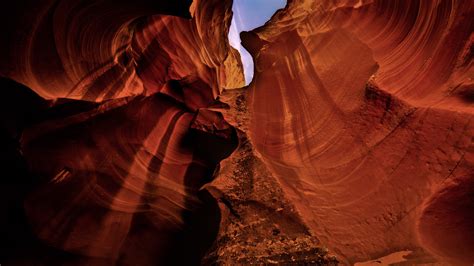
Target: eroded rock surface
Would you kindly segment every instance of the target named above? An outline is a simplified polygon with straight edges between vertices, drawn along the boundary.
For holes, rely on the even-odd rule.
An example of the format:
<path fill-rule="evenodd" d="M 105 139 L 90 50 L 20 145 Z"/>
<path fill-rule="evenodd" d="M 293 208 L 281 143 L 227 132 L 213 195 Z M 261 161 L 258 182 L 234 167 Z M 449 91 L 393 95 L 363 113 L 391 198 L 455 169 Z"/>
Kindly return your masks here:
<path fill-rule="evenodd" d="M 247 107 L 247 90 L 243 89 L 224 91 L 219 99 L 230 105 L 228 109 L 223 110 L 224 118 L 237 128 L 239 142 L 239 146 L 230 157 L 221 162 L 221 166 L 213 181 L 204 187 L 218 201 L 221 212 L 221 225 L 216 241 L 202 262 L 206 264 L 232 265 L 236 263 L 242 265 L 254 264 L 313 265 L 337 265 L 338 261 L 333 255 L 329 254 L 327 248 L 318 240 L 317 236 L 311 234 L 307 226 L 296 212 L 293 204 L 288 200 L 274 176 L 258 156 L 246 134 L 250 118 Z"/>
<path fill-rule="evenodd" d="M 154 1 L 41 1 L 24 1 L 15 5 L 3 19 L 17 27 L 18 32 L 10 32 L 2 50 L 6 56 L 0 68 L 2 74 L 29 86 L 36 94 L 7 79 L 2 79 L 2 88 L 17 98 L 10 99 L 27 111 L 23 114 L 12 108 L 4 110 L 6 133 L 10 139 L 7 159 L 20 161 L 32 179 L 23 196 L 13 200 L 23 202 L 24 215 L 17 215 L 15 219 L 26 219 L 32 235 L 25 235 L 25 242 L 35 242 L 30 249 L 22 248 L 21 240 L 14 253 L 6 254 L 6 262 L 32 264 L 106 264 L 135 265 L 198 264 L 206 251 L 214 241 L 219 227 L 220 213 L 215 199 L 199 188 L 212 180 L 212 176 L 220 161 L 232 153 L 238 142 L 236 132 L 217 111 L 209 109 L 216 104 L 216 97 L 225 87 L 241 87 L 244 82 L 238 54 L 227 43 L 227 34 L 231 16 L 231 1 L 178 1 L 173 3 Z M 6 242 L 15 237 L 13 233 L 6 232 Z M 14 116 L 8 118 L 8 111 L 14 112 Z M 24 29 L 33 23 L 36 27 Z"/>
<path fill-rule="evenodd" d="M 241 36 L 255 59 L 256 70 L 254 80 L 249 88 L 251 116 L 250 137 L 265 163 L 278 179 L 283 190 L 313 233 L 348 263 L 380 257 L 396 251 L 413 250 L 421 247 L 445 263 L 472 264 L 472 242 L 474 230 L 470 222 L 473 169 L 473 105 L 462 91 L 472 85 L 473 70 L 472 59 L 473 4 L 463 1 L 296 1 L 290 1 L 286 9 L 279 12 L 263 27 Z"/>
<path fill-rule="evenodd" d="M 149 1 L 22 0 L 4 6 L 1 25 L 9 25 L 0 44 L 0 84 L 5 96 L 1 111 L 2 170 L 2 211 L 8 215 L 1 225 L 1 263 L 55 265 L 282 264 L 336 265 L 396 257 L 389 254 L 407 254 L 405 264 L 428 263 L 467 265 L 473 264 L 474 163 L 473 84 L 474 6 L 470 1 L 452 0 L 420 1 L 346 0 L 328 1 L 292 0 L 265 25 L 240 36 L 255 61 L 255 77 L 247 88 L 238 53 L 228 45 L 227 35 L 232 14 L 230 1 L 215 0 Z"/>

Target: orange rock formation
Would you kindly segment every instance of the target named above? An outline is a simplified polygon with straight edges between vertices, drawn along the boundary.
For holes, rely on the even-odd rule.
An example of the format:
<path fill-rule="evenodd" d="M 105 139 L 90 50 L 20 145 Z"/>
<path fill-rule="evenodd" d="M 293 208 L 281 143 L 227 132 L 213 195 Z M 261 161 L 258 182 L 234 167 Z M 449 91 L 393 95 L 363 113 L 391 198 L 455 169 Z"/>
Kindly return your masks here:
<path fill-rule="evenodd" d="M 0 19 L 6 30 L 0 46 L 0 73 L 5 102 L 1 109 L 2 168 L 7 170 L 1 186 L 7 219 L 2 224 L 2 259 L 12 263 L 131 265 L 262 263 L 351 264 L 382 257 L 401 251 L 413 252 L 406 258 L 412 263 L 436 262 L 440 264 L 471 265 L 474 261 L 474 122 L 474 67 L 474 3 L 460 0 L 356 0 L 317 1 L 289 0 L 286 8 L 277 12 L 264 26 L 241 34 L 243 44 L 255 59 L 255 77 L 249 86 L 243 88 L 244 76 L 238 52 L 228 45 L 227 35 L 232 15 L 232 1 L 214 0 L 150 1 L 25 0 L 7 4 Z"/>
<path fill-rule="evenodd" d="M 244 43 L 256 60 L 255 78 L 249 88 L 251 115 L 250 135 L 253 143 L 312 232 L 349 263 L 379 257 L 394 251 L 422 248 L 444 261 L 449 261 L 456 265 L 473 263 L 474 229 L 472 221 L 473 205 L 473 141 L 474 133 L 472 96 L 474 71 L 472 60 L 474 5 L 468 1 L 291 1 L 285 10 L 280 11 L 263 27 L 243 35 Z"/>

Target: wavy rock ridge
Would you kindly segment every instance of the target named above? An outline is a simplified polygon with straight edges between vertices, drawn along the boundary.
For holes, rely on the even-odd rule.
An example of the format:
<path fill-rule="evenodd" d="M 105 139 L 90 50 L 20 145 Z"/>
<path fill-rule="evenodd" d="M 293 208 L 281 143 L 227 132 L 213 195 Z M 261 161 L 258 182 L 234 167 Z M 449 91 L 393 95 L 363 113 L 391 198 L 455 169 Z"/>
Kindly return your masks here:
<path fill-rule="evenodd" d="M 313 233 L 349 263 L 380 257 L 394 251 L 424 249 L 443 261 L 458 265 L 471 263 L 474 231 L 470 222 L 472 210 L 473 146 L 474 127 L 472 123 L 473 105 L 466 91 L 472 91 L 473 4 L 462 1 L 289 1 L 286 9 L 278 12 L 265 26 L 243 35 L 244 44 L 254 55 L 256 67 L 255 78 L 249 88 L 251 115 L 250 137 L 253 143 Z"/>
<path fill-rule="evenodd" d="M 20 141 L 21 152 L 36 183 L 24 201 L 26 216 L 34 235 L 53 249 L 46 257 L 22 256 L 45 264 L 69 261 L 81 264 L 98 263 L 143 265 L 197 263 L 212 242 L 218 229 L 220 215 L 215 200 L 199 189 L 210 180 L 220 160 L 230 155 L 237 145 L 236 130 L 225 122 L 221 114 L 208 108 L 220 105 L 215 99 L 223 88 L 242 86 L 244 81 L 238 56 L 226 40 L 231 17 L 231 2 L 216 1 L 182 1 L 172 4 L 153 1 L 103 1 L 99 2 L 75 1 L 27 2 L 11 8 L 19 12 L 25 9 L 35 15 L 17 18 L 19 13 L 3 18 L 21 29 L 32 22 L 36 27 L 26 29 L 26 37 L 18 32 L 11 32 L 1 52 L 7 56 L 0 69 L 3 75 L 28 85 L 38 94 L 27 95 L 40 103 L 24 116 L 14 119 L 10 129 Z M 19 91 L 19 85 L 3 78 L 2 84 L 8 91 Z M 200 246 L 191 245 L 198 240 Z"/>
<path fill-rule="evenodd" d="M 285 9 L 280 10 L 263 27 L 241 34 L 242 43 L 255 59 L 255 76 L 250 86 L 233 91 L 245 84 L 239 54 L 228 45 L 227 35 L 232 14 L 230 1 L 213 0 L 147 1 L 25 0 L 7 4 L 0 18 L 2 25 L 9 25 L 0 44 L 0 84 L 6 96 L 1 111 L 2 166 L 8 174 L 1 183 L 8 218 L 2 224 L 2 259 L 12 263 L 126 265 L 267 263 L 331 264 L 367 261 L 401 251 L 411 251 L 407 262 L 472 265 L 474 241 L 473 215 L 474 211 L 473 86 L 474 5 L 468 1 L 447 0 L 425 1 L 340 0 L 334 1 L 289 0 Z M 323 245 L 338 258 L 328 254 Z"/>

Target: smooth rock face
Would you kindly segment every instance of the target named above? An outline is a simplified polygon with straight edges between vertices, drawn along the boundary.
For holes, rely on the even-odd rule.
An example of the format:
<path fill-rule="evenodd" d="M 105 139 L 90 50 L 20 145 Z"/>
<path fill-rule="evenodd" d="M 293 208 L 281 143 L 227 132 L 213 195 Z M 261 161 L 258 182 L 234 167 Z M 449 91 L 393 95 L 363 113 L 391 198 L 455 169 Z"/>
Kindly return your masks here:
<path fill-rule="evenodd" d="M 442 261 L 457 265 L 472 263 L 473 231 L 472 214 L 473 142 L 474 131 L 472 102 L 464 91 L 473 89 L 472 45 L 474 5 L 468 1 L 300 1 L 294 0 L 263 27 L 243 35 L 244 44 L 253 55 L 256 66 L 255 78 L 249 88 L 251 115 L 250 137 L 262 159 L 278 179 L 282 188 L 312 231 L 347 263 L 369 260 L 397 251 L 423 248 Z"/>
<path fill-rule="evenodd" d="M 0 263 L 54 265 L 82 265 L 267 264 L 350 264 L 382 258 L 392 261 L 404 255 L 403 263 L 473 264 L 474 239 L 474 153 L 473 94 L 474 5 L 469 1 L 341 0 L 333 1 L 291 0 L 262 27 L 241 34 L 242 43 L 255 59 L 254 81 L 246 88 L 238 52 L 230 46 L 227 39 L 232 13 L 232 1 L 214 0 L 147 1 L 24 0 L 4 5 L 0 20 L 5 29 L 0 46 L 0 86 L 4 94 L 0 115 L 1 168 L 6 170 L 1 180 L 0 211 L 8 217 L 0 223 Z"/>
<path fill-rule="evenodd" d="M 25 218 L 18 216 L 8 221 L 26 219 L 33 236 L 26 235 L 12 254 L 3 253 L 11 263 L 49 263 L 145 265 L 198 264 L 219 230 L 220 212 L 216 200 L 200 188 L 213 179 L 213 174 L 220 161 L 231 154 L 238 142 L 236 131 L 217 111 L 207 109 L 218 105 L 217 96 L 224 88 L 241 86 L 245 83 L 238 55 L 226 41 L 231 18 L 231 2 L 221 1 L 103 1 L 25 1 L 12 6 L 9 14 L 2 18 L 21 32 L 10 32 L 2 47 L 1 74 L 29 86 L 34 92 L 8 79 L 2 79 L 2 89 L 8 90 L 12 108 L 2 108 L 2 133 L 9 142 L 5 163 L 16 162 L 21 170 L 27 168 L 32 179 L 23 196 L 14 199 L 21 204 Z M 30 251 L 23 247 L 37 237 L 42 243 L 32 244 Z M 16 237 L 13 233 L 5 232 L 7 242 Z M 25 29 L 29 23 L 37 27 Z"/>
<path fill-rule="evenodd" d="M 231 17 L 230 2 L 180 0 L 175 2 L 146 0 L 130 1 L 125 0 L 117 1 L 108 0 L 99 2 L 79 0 L 41 1 L 24 0 L 9 4 L 2 11 L 2 23 L 10 26 L 1 43 L 1 56 L 0 73 L 16 80 L 28 86 L 45 98 L 67 98 L 99 101 L 144 93 L 151 93 L 156 91 L 170 79 L 188 79 L 204 81 L 215 96 L 219 92 L 219 88 L 238 87 L 243 85 L 236 52 L 230 48 L 226 39 Z"/>

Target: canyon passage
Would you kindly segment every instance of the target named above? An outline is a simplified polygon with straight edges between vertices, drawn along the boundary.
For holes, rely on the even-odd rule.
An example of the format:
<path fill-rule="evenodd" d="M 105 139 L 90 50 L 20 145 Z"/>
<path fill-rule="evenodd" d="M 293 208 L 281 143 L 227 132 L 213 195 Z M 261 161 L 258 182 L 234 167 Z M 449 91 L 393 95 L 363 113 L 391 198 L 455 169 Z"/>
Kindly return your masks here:
<path fill-rule="evenodd" d="M 146 0 L 22 0 L 2 3 L 0 22 L 5 25 L 0 44 L 0 84 L 3 94 L 0 115 L 0 146 L 1 184 L 0 265 L 246 265 L 250 264 L 315 265 L 472 265 L 474 261 L 474 66 L 474 2 L 458 0 L 285 0 L 180 0 L 168 1 Z"/>

